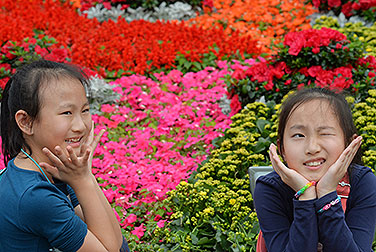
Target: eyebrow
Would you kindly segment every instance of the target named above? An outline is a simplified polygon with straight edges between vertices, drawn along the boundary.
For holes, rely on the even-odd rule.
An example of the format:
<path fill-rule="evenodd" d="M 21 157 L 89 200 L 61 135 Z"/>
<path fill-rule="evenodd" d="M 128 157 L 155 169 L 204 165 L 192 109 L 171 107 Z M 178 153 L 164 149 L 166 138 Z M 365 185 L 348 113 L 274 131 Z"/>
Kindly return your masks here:
<path fill-rule="evenodd" d="M 324 130 L 329 130 L 327 129 L 331 130 L 335 129 L 335 127 L 327 126 L 320 126 L 316 129 L 319 131 Z M 294 125 L 289 128 L 291 130 L 296 129 L 301 130 L 307 128 L 303 125 L 301 125 L 297 124 L 299 125 Z"/>
<path fill-rule="evenodd" d="M 63 104 L 59 107 L 64 108 L 68 108 L 75 107 L 75 105 L 71 103 L 67 103 Z M 82 107 L 89 106 L 89 104 L 90 106 L 89 101 L 85 102 L 82 106 Z"/>

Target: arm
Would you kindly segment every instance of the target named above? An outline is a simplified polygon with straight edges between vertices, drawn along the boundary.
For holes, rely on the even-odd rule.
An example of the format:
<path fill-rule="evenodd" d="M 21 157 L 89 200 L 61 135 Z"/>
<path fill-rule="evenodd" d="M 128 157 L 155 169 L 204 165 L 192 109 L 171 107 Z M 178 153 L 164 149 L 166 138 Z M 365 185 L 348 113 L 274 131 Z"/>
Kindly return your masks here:
<path fill-rule="evenodd" d="M 335 205 L 318 215 L 320 235 L 320 239 L 323 243 L 325 250 L 332 251 L 371 251 L 372 242 L 374 237 L 374 233 L 376 222 L 376 188 L 375 190 L 376 178 L 372 172 L 368 172 L 354 185 L 352 185 L 350 196 L 348 203 L 348 208 L 345 216 L 340 204 Z M 336 193 L 334 192 L 325 196 L 317 202 L 317 209 L 319 209 L 328 202 L 332 200 L 336 197 Z"/>
<path fill-rule="evenodd" d="M 258 218 L 265 240 L 269 252 L 292 252 L 296 251 L 313 252 L 317 252 L 318 237 L 316 216 L 314 206 L 315 200 L 309 200 L 305 201 L 293 200 L 293 204 L 286 202 L 290 199 L 286 194 L 291 195 L 291 201 L 293 196 L 293 192 L 288 193 L 282 188 L 277 188 L 269 184 L 258 181 L 256 185 L 254 196 L 254 200 Z"/>
<path fill-rule="evenodd" d="M 51 174 L 55 177 L 69 184 L 73 189 L 80 203 L 85 221 L 88 227 L 88 232 L 83 245 L 79 251 L 119 251 L 121 244 L 121 232 L 117 233 L 114 229 L 112 223 L 112 219 L 117 217 L 110 218 L 108 214 L 108 209 L 103 205 L 102 198 L 97 193 L 100 189 L 96 181 L 89 168 L 89 157 L 92 150 L 88 146 L 82 156 L 77 157 L 70 145 L 66 149 L 68 154 L 65 154 L 61 148 L 58 145 L 55 149 L 56 155 L 46 148 L 42 149 L 54 166 L 44 163 L 39 164 L 42 166 Z"/>

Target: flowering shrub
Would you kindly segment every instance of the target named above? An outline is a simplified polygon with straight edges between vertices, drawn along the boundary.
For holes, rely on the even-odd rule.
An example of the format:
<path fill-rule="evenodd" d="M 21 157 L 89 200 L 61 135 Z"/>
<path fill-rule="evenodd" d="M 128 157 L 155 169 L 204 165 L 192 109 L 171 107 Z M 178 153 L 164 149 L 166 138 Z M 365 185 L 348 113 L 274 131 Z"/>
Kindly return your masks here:
<path fill-rule="evenodd" d="M 140 241 L 141 246 L 147 246 L 144 242 L 150 240 L 157 226 L 162 226 L 170 212 L 164 205 L 163 201 L 167 192 L 175 188 L 180 181 L 186 179 L 206 157 L 213 147 L 212 140 L 222 135 L 224 130 L 229 127 L 230 121 L 229 117 L 223 114 L 217 102 L 226 92 L 226 85 L 221 78 L 229 72 L 225 69 L 217 70 L 208 68 L 196 73 L 183 74 L 175 69 L 167 74 L 162 73 L 154 75 L 154 80 L 138 75 L 123 77 L 111 83 L 115 91 L 122 96 L 117 104 L 109 105 L 103 105 L 101 110 L 103 114 L 93 116 L 97 125 L 96 130 L 103 128 L 108 129 L 96 151 L 97 158 L 93 159 L 94 172 L 99 180 L 109 201 L 113 204 L 119 215 L 119 220 L 124 230 L 128 231 L 126 235 L 133 247 L 137 245 L 136 240 Z"/>
<path fill-rule="evenodd" d="M 350 23 L 352 22 L 346 23 L 342 28 L 339 24 L 338 19 L 331 17 L 323 16 L 315 20 L 314 28 L 318 29 L 324 27 L 326 27 L 337 30 L 345 35 L 350 38 L 354 36 L 364 43 L 365 49 L 367 55 L 376 56 L 376 23 L 369 27 L 365 26 L 360 22 L 356 23 Z"/>
<path fill-rule="evenodd" d="M 341 33 L 335 30 L 323 27 L 321 30 L 313 29 L 306 30 L 299 32 L 292 32 L 286 35 L 283 44 L 278 45 L 278 50 L 276 54 L 268 60 L 263 60 L 244 69 L 236 71 L 233 75 L 239 76 L 244 79 L 237 82 L 232 79 L 228 82 L 230 90 L 233 89 L 239 94 L 241 102 L 244 105 L 264 96 L 267 101 L 272 100 L 276 102 L 280 102 L 282 98 L 288 91 L 305 86 L 310 86 L 329 87 L 330 89 L 339 91 L 346 90 L 352 92 L 357 98 L 361 98 L 368 90 L 374 86 L 375 82 L 376 59 L 372 56 L 364 56 L 363 51 L 363 43 L 359 40 L 353 37 L 349 40 Z"/>
<path fill-rule="evenodd" d="M 112 72 L 114 76 L 119 77 L 126 74 L 151 72 L 161 68 L 173 69 L 177 55 L 183 54 L 188 60 L 200 62 L 204 54 L 212 52 L 216 55 L 217 59 L 235 54 L 256 54 L 260 52 L 256 45 L 256 41 L 249 36 L 244 37 L 234 34 L 230 37 L 221 29 L 204 30 L 196 26 L 188 26 L 184 23 L 160 22 L 152 23 L 140 20 L 129 23 L 122 19 L 115 22 L 111 20 L 101 23 L 94 19 L 88 19 L 79 15 L 69 3 L 61 3 L 51 0 L 35 0 L 25 5 L 21 5 L 17 1 L 5 0 L 0 0 L 0 6 L 4 6 L 0 11 L 0 27 L 0 43 L 8 40 L 21 41 L 25 37 L 32 37 L 35 29 L 42 31 L 47 35 L 56 38 L 58 46 L 62 45 L 70 50 L 69 55 L 73 63 L 96 70 L 105 78 L 106 71 Z M 13 27 L 20 27 L 15 36 Z"/>
<path fill-rule="evenodd" d="M 225 136 L 216 142 L 217 149 L 213 150 L 208 160 L 202 163 L 197 171 L 193 173 L 188 182 L 182 181 L 176 189 L 168 193 L 168 201 L 174 213 L 170 217 L 167 227 L 168 232 L 161 232 L 164 236 L 160 237 L 167 251 L 173 248 L 179 251 L 252 251 L 255 247 L 258 230 L 255 213 L 252 206 L 253 202 L 249 187 L 248 167 L 255 165 L 265 165 L 269 163 L 266 152 L 270 143 L 276 141 L 275 106 L 271 103 L 269 107 L 261 103 L 248 104 L 242 111 L 231 118 L 233 122 L 230 129 L 226 129 Z"/>
<path fill-rule="evenodd" d="M 376 21 L 376 0 L 307 0 L 307 3 L 312 3 L 315 8 L 322 12 L 328 12 L 329 10 L 333 11 L 337 16 L 342 12 L 346 17 L 350 17 L 356 15 L 363 17 L 367 20 L 372 21 Z"/>
<path fill-rule="evenodd" d="M 226 130 L 225 135 L 216 142 L 218 148 L 214 150 L 207 160 L 200 165 L 198 169 L 187 182 L 183 181 L 172 191 L 168 193 L 169 197 L 166 202 L 174 212 L 171 216 L 165 228 L 158 230 L 164 245 L 164 249 L 173 247 L 182 251 L 254 251 L 258 232 L 258 225 L 255 221 L 255 214 L 252 204 L 252 197 L 249 191 L 249 180 L 247 172 L 249 166 L 255 166 L 270 165 L 267 153 L 268 147 L 271 143 L 276 141 L 277 123 L 278 110 L 281 105 L 265 104 L 256 102 L 247 105 L 242 111 L 231 118 L 233 122 L 230 129 Z M 375 136 L 376 132 L 375 124 L 376 112 L 376 90 L 370 90 L 365 102 L 356 103 L 354 98 L 350 96 L 347 98 L 352 107 L 355 124 L 363 138 L 362 147 L 364 151 L 363 162 L 375 172 L 376 162 Z"/>
<path fill-rule="evenodd" d="M 282 37 L 289 32 L 302 30 L 310 28 L 309 21 L 306 17 L 314 13 L 315 11 L 311 4 L 306 5 L 303 0 L 272 1 L 256 0 L 233 1 L 231 0 L 214 0 L 212 9 L 206 7 L 207 13 L 198 16 L 190 20 L 190 23 L 196 24 L 205 29 L 210 29 L 213 27 L 223 28 L 227 34 L 239 33 L 245 36 L 249 36 L 258 41 L 258 45 L 264 54 L 272 52 L 271 45 L 280 42 Z"/>
<path fill-rule="evenodd" d="M 171 0 L 165 1 L 161 0 L 153 1 L 149 1 L 133 0 L 131 1 L 117 0 L 75 0 L 73 1 L 77 4 L 75 6 L 81 10 L 81 11 L 85 11 L 92 7 L 94 7 L 99 4 L 102 4 L 105 8 L 110 9 L 115 6 L 121 6 L 121 9 L 127 9 L 128 7 L 135 8 L 142 7 L 151 10 L 159 5 L 164 2 L 168 4 L 170 4 L 176 2 Z M 201 0 L 188 0 L 187 3 L 193 6 L 197 6 L 201 5 Z"/>
<path fill-rule="evenodd" d="M 58 47 L 55 39 L 47 36 L 40 35 L 36 35 L 33 37 L 28 37 L 24 39 L 20 42 L 14 41 L 8 41 L 1 46 L 0 53 L 0 98 L 5 85 L 11 76 L 15 71 L 17 67 L 43 57 L 43 58 L 56 61 L 63 62 L 67 62 L 68 58 L 67 59 L 68 51 L 64 48 Z"/>
<path fill-rule="evenodd" d="M 362 143 L 363 156 L 362 160 L 366 166 L 370 167 L 376 173 L 376 113 L 376 90 L 368 90 L 368 96 L 364 97 L 365 98 L 363 102 L 355 103 L 355 99 L 351 98 L 348 99 L 349 103 L 353 105 L 353 117 L 357 128 L 359 133 L 364 139 Z"/>

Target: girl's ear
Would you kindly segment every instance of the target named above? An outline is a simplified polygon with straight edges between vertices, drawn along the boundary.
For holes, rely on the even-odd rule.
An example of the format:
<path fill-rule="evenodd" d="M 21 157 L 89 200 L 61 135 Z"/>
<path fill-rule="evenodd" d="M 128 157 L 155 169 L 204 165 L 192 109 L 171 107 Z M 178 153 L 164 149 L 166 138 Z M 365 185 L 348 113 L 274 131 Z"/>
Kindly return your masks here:
<path fill-rule="evenodd" d="M 33 130 L 32 128 L 33 122 L 31 118 L 26 111 L 22 110 L 18 110 L 15 115 L 15 119 L 18 126 L 24 134 L 28 135 L 32 135 L 33 134 Z"/>
<path fill-rule="evenodd" d="M 279 154 L 283 157 L 284 160 L 285 158 L 284 159 L 283 149 L 280 144 L 280 140 L 278 138 L 277 140 L 277 150 Z"/>

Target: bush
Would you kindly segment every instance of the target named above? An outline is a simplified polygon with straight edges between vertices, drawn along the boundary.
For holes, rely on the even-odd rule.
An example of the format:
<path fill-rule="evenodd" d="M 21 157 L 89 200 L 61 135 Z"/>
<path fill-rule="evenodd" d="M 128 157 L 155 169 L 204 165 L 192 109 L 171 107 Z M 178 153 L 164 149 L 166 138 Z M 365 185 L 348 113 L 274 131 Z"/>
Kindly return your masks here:
<path fill-rule="evenodd" d="M 270 165 L 267 153 L 270 143 L 276 142 L 278 106 L 271 103 L 267 105 L 257 102 L 249 104 L 239 113 L 232 117 L 233 122 L 230 129 L 226 130 L 225 136 L 217 140 L 216 144 L 218 148 L 214 150 L 210 156 L 191 177 L 188 181 L 182 181 L 175 190 L 168 193 L 169 197 L 165 202 L 174 212 L 165 228 L 159 230 L 160 234 L 166 235 L 166 237 L 160 236 L 163 245 L 158 245 L 159 251 L 166 251 L 173 248 L 177 251 L 254 251 L 259 228 L 257 222 L 249 187 L 249 178 L 247 174 L 248 167 L 255 166 Z M 355 124 L 363 138 L 362 147 L 364 151 L 363 160 L 364 164 L 375 171 L 376 159 L 376 90 L 370 90 L 364 102 L 357 103 L 353 97 L 349 96 L 347 98 L 352 108 Z"/>
<path fill-rule="evenodd" d="M 248 167 L 252 165 L 265 165 L 269 163 L 266 153 L 271 142 L 275 142 L 275 132 L 276 108 L 273 103 L 266 105 L 262 103 L 254 103 L 249 105 L 239 113 L 232 117 L 231 129 L 226 130 L 224 137 L 219 139 L 214 144 L 219 147 L 213 151 L 209 159 L 205 161 L 191 177 L 188 182 L 182 181 L 176 189 L 168 193 L 169 197 L 166 202 L 174 212 L 170 217 L 170 221 L 163 233 L 166 237 L 159 237 L 162 241 L 161 251 L 168 251 L 173 248 L 177 251 L 250 251 L 255 248 L 258 227 L 256 214 L 253 210 L 253 202 L 249 187 Z"/>
<path fill-rule="evenodd" d="M 376 56 L 376 23 L 369 27 L 364 25 L 360 22 L 354 23 L 349 22 L 341 26 L 337 18 L 329 17 L 325 16 L 321 16 L 321 17 L 315 20 L 314 28 L 319 29 L 323 27 L 326 27 L 337 30 L 345 35 L 349 38 L 357 38 L 364 43 L 365 51 L 367 55 Z"/>
<path fill-rule="evenodd" d="M 352 16 L 359 16 L 364 18 L 369 21 L 373 22 L 376 21 L 376 0 L 307 0 L 307 3 L 311 3 L 321 12 L 325 12 L 332 11 L 338 16 L 341 12 L 348 18 Z"/>
<path fill-rule="evenodd" d="M 276 54 L 268 60 L 263 60 L 254 64 L 243 70 L 239 70 L 236 75 L 241 76 L 240 80 L 228 79 L 228 88 L 238 95 L 243 106 L 249 103 L 263 98 L 267 101 L 274 101 L 279 103 L 284 95 L 285 95 L 291 90 L 305 86 L 313 87 L 311 86 L 327 87 L 331 89 L 340 91 L 345 90 L 353 94 L 357 99 L 361 99 L 371 87 L 372 89 L 375 84 L 375 79 L 376 59 L 372 56 L 364 56 L 364 44 L 358 39 L 354 37 L 347 39 L 345 35 L 335 30 L 324 27 L 320 29 L 311 29 L 298 32 L 292 32 L 286 35 L 283 44 L 278 45 Z"/>

